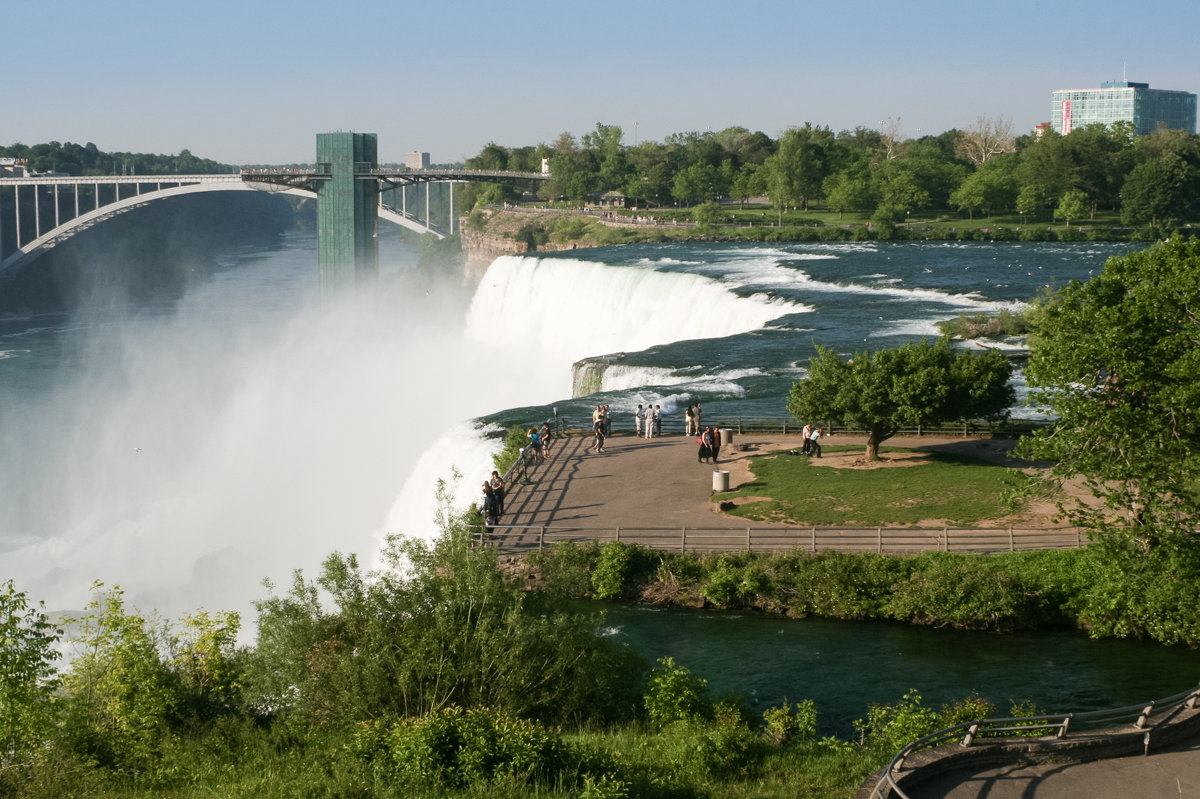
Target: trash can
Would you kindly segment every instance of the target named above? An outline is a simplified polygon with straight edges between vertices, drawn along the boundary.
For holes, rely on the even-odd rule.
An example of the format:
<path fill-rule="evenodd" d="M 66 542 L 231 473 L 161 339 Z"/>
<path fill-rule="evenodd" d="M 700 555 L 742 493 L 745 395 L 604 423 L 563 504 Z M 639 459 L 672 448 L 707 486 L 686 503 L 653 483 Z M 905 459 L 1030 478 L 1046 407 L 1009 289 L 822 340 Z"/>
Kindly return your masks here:
<path fill-rule="evenodd" d="M 723 492 L 729 490 L 729 472 L 724 470 L 714 470 L 712 474 L 712 489 L 716 492 Z"/>
<path fill-rule="evenodd" d="M 720 434 L 722 447 L 733 444 L 734 439 L 734 430 L 731 428 L 719 428 L 719 432 Z"/>

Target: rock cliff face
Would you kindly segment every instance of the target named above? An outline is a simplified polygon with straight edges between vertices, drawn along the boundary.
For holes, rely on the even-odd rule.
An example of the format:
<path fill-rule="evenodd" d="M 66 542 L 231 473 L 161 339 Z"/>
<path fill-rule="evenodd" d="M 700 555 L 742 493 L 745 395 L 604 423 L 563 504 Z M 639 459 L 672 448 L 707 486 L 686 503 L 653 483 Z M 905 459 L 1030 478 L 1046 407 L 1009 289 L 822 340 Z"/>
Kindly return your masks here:
<path fill-rule="evenodd" d="M 460 225 L 462 246 L 466 259 L 464 269 L 467 279 L 478 281 L 486 271 L 491 262 L 503 255 L 518 254 L 534 251 L 520 234 L 521 229 L 541 227 L 560 216 L 554 212 L 524 211 L 519 212 L 499 210 L 488 212 L 483 226 L 472 229 L 465 225 Z M 550 251 L 585 246 L 575 242 L 559 243 L 549 242 L 536 247 L 536 251 Z"/>
<path fill-rule="evenodd" d="M 462 248 L 465 255 L 464 273 L 467 279 L 476 282 L 480 280 L 493 260 L 501 256 L 526 252 L 526 244 L 507 237 L 495 235 L 486 231 L 480 232 L 462 230 L 461 235 Z"/>

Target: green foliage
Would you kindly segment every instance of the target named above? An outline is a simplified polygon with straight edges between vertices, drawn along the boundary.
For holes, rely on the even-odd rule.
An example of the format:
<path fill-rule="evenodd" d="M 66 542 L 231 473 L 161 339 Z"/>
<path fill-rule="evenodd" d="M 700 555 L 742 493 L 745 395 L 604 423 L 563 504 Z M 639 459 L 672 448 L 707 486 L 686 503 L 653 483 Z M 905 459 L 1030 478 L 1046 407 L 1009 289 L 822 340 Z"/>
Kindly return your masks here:
<path fill-rule="evenodd" d="M 928 553 L 918 557 L 913 571 L 909 577 L 893 586 L 887 614 L 893 618 L 919 624 L 925 623 L 948 624 L 964 629 L 1007 630 L 1037 622 L 1042 611 L 1042 604 L 1035 586 L 1028 585 L 1000 565 L 984 560 L 964 560 L 948 553 Z"/>
<path fill-rule="evenodd" d="M 936 323 L 937 327 L 943 334 L 962 339 L 996 339 L 1008 336 L 1026 336 L 1032 329 L 1024 312 L 1014 312 L 1002 308 L 997 314 L 988 313 L 962 314 L 954 319 Z"/>
<path fill-rule="evenodd" d="M 894 705 L 872 704 L 866 718 L 856 720 L 853 725 L 859 733 L 863 747 L 891 753 L 898 751 L 907 744 L 942 728 L 941 719 L 936 711 L 923 705 L 921 695 L 914 689 L 906 693 L 900 702 Z"/>
<path fill-rule="evenodd" d="M 716 779 L 738 779 L 747 777 L 762 756 L 759 740 L 737 713 L 729 708 L 723 710 L 718 706 L 713 719 L 690 718 L 673 722 L 663 730 L 666 765 L 675 778 L 696 784 L 704 784 Z"/>
<path fill-rule="evenodd" d="M 470 708 L 486 705 L 508 713 L 554 723 L 599 724 L 633 716 L 642 666 L 634 655 L 598 634 L 599 621 L 570 617 L 558 611 L 527 606 L 525 593 L 506 583 L 497 566 L 494 548 L 473 549 L 467 515 L 449 509 L 447 491 L 444 486 L 439 525 L 444 532 L 436 542 L 392 538 L 383 552 L 384 569 L 364 575 L 353 556 L 332 555 L 314 583 L 297 574 L 289 593 L 259 602 L 259 641 L 252 663 L 251 694 L 256 705 L 297 726 L 346 726 L 373 717 L 422 715 L 452 705 Z"/>
<path fill-rule="evenodd" d="M 99 582 L 92 587 L 97 595 L 87 606 L 87 613 L 76 621 L 79 630 L 74 639 L 80 650 L 63 682 L 68 695 L 64 732 L 71 749 L 104 765 L 141 771 L 152 766 L 171 742 L 169 725 L 180 701 L 170 671 L 159 655 L 164 636 L 156 624 L 136 612 L 126 613 L 123 593 L 118 586 L 106 591 Z"/>
<path fill-rule="evenodd" d="M 788 399 L 788 411 L 801 422 L 823 419 L 868 430 L 867 458 L 877 459 L 879 445 L 901 428 L 936 424 L 953 419 L 999 418 L 1013 402 L 1014 394 L 1008 382 L 1012 367 L 1002 353 L 991 349 L 980 355 L 952 351 L 946 338 L 934 343 L 924 340 L 894 349 L 858 353 L 843 362 L 834 350 L 816 345 L 817 355 L 812 358 L 807 379 L 794 384 Z"/>
<path fill-rule="evenodd" d="M 55 663 L 60 656 L 56 648 L 63 632 L 49 621 L 42 604 L 32 605 L 25 593 L 17 590 L 13 581 L 9 579 L 0 584 L 0 795 L 4 795 L 6 776 L 13 767 L 27 766 L 52 733 L 56 717 L 55 693 L 59 684 Z"/>
<path fill-rule="evenodd" d="M 695 674 L 685 666 L 676 664 L 673 658 L 665 657 L 658 660 L 659 665 L 652 669 L 649 675 L 643 701 L 647 715 L 652 724 L 661 728 L 676 722 L 687 722 L 695 720 L 712 720 L 714 713 L 714 705 L 708 694 L 707 680 Z"/>
<path fill-rule="evenodd" d="M 530 553 L 529 557 L 530 563 L 540 568 L 544 581 L 543 592 L 553 597 L 583 598 L 591 595 L 593 589 L 592 572 L 599 557 L 599 545 L 595 542 L 580 543 L 570 540 L 557 542 L 550 548 Z"/>
<path fill-rule="evenodd" d="M 778 745 L 800 739 L 810 739 L 815 736 L 817 728 L 817 706 L 813 700 L 803 700 L 793 707 L 785 700 L 782 705 L 769 707 L 763 713 L 764 733 L 769 740 Z"/>
<path fill-rule="evenodd" d="M 1028 457 L 1051 460 L 1053 480 L 1082 476 L 1099 502 L 1079 503 L 1068 509 L 1073 521 L 1092 530 L 1115 557 L 1125 557 L 1189 535 L 1200 520 L 1200 507 L 1194 489 L 1200 480 L 1200 382 L 1194 378 L 1200 370 L 1200 322 L 1194 310 L 1200 302 L 1200 239 L 1176 238 L 1147 250 L 1109 259 L 1101 274 L 1086 283 L 1073 282 L 1039 304 L 1032 315 L 1035 327 L 1026 375 L 1038 401 L 1051 407 L 1059 420 L 1021 442 L 1021 452 Z"/>
<path fill-rule="evenodd" d="M 715 566 L 708 571 L 706 583 L 702 591 L 705 598 L 715 605 L 722 607 L 736 607 L 744 600 L 754 596 L 764 587 L 766 579 L 755 559 L 743 560 L 735 556 L 723 554 L 717 557 Z"/>
<path fill-rule="evenodd" d="M 626 576 L 632 557 L 630 549 L 620 542 L 611 541 L 605 543 L 600 550 L 598 561 L 592 574 L 591 581 L 596 597 L 602 599 L 621 597 Z"/>
<path fill-rule="evenodd" d="M 546 782 L 556 777 L 566 764 L 568 753 L 560 739 L 542 725 L 489 708 L 466 709 L 452 705 L 417 718 L 401 720 L 383 733 L 381 742 L 377 731 L 368 727 L 356 742 L 355 751 L 385 765 L 388 774 L 412 787 L 446 786 L 459 787 L 511 778 L 523 783 Z"/>
<path fill-rule="evenodd" d="M 506 433 L 502 448 L 498 453 L 493 454 L 493 462 L 495 469 L 503 475 L 515 464 L 520 457 L 521 451 L 529 442 L 527 435 L 527 428 L 520 426 L 509 427 Z"/>

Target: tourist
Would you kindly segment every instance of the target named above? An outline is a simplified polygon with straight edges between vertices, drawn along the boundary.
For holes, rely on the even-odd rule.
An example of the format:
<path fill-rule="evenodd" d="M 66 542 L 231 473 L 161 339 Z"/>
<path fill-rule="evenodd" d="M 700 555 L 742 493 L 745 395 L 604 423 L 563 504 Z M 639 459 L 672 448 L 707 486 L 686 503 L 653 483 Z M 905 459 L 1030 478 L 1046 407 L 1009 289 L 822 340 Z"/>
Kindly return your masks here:
<path fill-rule="evenodd" d="M 534 457 L 539 457 L 544 458 L 542 451 L 540 434 L 533 428 L 529 428 L 527 435 L 531 442 L 531 447 Z"/>
<path fill-rule="evenodd" d="M 552 438 L 549 422 L 543 422 L 540 432 L 540 442 L 543 455 L 543 459 L 547 459 L 551 456 L 550 447 Z"/>
<path fill-rule="evenodd" d="M 611 417 L 609 405 L 605 404 L 602 408 L 602 417 L 604 421 L 604 433 L 605 437 L 611 437 Z"/>
<path fill-rule="evenodd" d="M 714 428 L 710 428 L 712 432 L 712 438 L 711 453 L 712 463 L 717 464 L 719 452 L 721 445 L 721 436 L 719 428 L 712 427 Z"/>
<path fill-rule="evenodd" d="M 504 487 L 504 482 L 497 470 L 493 470 L 491 479 L 489 483 L 492 490 L 492 494 L 495 507 L 495 516 L 498 521 L 504 516 L 504 498 L 505 494 Z"/>
<path fill-rule="evenodd" d="M 594 436 L 594 440 L 593 449 L 596 454 L 604 453 L 604 447 L 605 437 L 604 433 L 603 420 L 599 416 L 593 424 Z"/>
<path fill-rule="evenodd" d="M 661 437 L 662 434 L 661 429 L 661 424 L 662 414 L 660 405 L 655 405 L 653 416 L 654 435 Z"/>
<path fill-rule="evenodd" d="M 812 423 L 806 423 L 802 430 L 802 450 L 803 454 L 808 455 L 810 451 L 811 444 L 810 443 L 810 439 L 813 427 Z"/>
<path fill-rule="evenodd" d="M 644 413 L 643 406 L 639 404 L 634 414 L 635 428 L 635 436 L 641 438 L 643 431 L 643 425 Z"/>
<path fill-rule="evenodd" d="M 704 429 L 701 435 L 702 442 L 701 447 L 702 460 L 708 461 L 713 458 L 714 435 L 711 427 Z"/>
<path fill-rule="evenodd" d="M 484 517 L 485 521 L 486 533 L 487 540 L 492 540 L 492 529 L 497 523 L 496 507 L 494 493 L 489 483 L 485 481 L 482 485 L 482 490 L 483 496 L 481 502 L 480 511 Z"/>
<path fill-rule="evenodd" d="M 689 436 L 693 435 L 693 411 L 690 403 L 685 409 L 685 435 Z"/>
<path fill-rule="evenodd" d="M 819 440 L 823 433 L 823 427 L 817 427 L 812 431 L 810 439 L 809 454 L 814 457 L 819 458 L 821 457 L 821 446 Z"/>

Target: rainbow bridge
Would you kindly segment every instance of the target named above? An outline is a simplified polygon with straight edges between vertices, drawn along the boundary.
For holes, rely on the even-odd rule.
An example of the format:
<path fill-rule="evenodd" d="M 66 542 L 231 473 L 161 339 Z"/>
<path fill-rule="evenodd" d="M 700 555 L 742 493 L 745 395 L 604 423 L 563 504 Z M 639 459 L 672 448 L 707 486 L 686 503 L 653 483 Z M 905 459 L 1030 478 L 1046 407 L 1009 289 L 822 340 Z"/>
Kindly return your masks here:
<path fill-rule="evenodd" d="M 80 232 L 106 220 L 158 200 L 202 192 L 251 190 L 314 197 L 318 200 L 319 264 L 322 286 L 333 286 L 377 271 L 377 219 L 442 238 L 455 232 L 453 184 L 471 181 L 531 184 L 549 177 L 544 173 L 453 169 L 380 168 L 377 164 L 375 134 L 332 133 L 317 135 L 317 162 L 314 168 L 243 169 L 237 174 L 204 175 L 74 176 L 35 176 L 0 178 L 0 275 L 21 268 L 40 254 Z M 432 222 L 428 184 L 443 183 L 450 185 L 449 213 L 445 225 Z M 408 188 L 426 183 L 426 190 L 417 192 L 410 205 Z"/>

